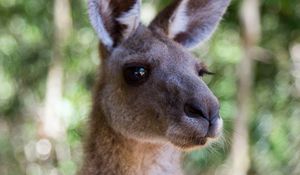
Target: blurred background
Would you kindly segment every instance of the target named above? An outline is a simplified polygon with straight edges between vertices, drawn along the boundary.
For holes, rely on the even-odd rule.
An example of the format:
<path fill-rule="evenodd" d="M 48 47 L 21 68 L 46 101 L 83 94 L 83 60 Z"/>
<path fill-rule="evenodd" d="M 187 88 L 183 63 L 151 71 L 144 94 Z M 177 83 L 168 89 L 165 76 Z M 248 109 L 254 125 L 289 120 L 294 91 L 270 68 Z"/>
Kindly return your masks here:
<path fill-rule="evenodd" d="M 91 106 L 91 90 L 94 83 L 99 62 L 97 50 L 97 38 L 88 21 L 86 0 L 0 0 L 0 141 L 0 175 L 74 175 L 80 165 L 82 156 L 82 142 L 86 132 L 86 122 Z M 200 48 L 195 49 L 194 53 L 208 64 L 211 71 L 216 72 L 215 76 L 204 78 L 221 102 L 221 114 L 225 122 L 224 138 L 217 144 L 213 144 L 209 148 L 186 154 L 183 167 L 188 175 L 247 175 L 300 175 L 300 0 L 233 0 L 231 5 L 214 37 Z M 157 12 L 168 4 L 171 0 L 143 0 L 142 19 L 146 25 Z"/>

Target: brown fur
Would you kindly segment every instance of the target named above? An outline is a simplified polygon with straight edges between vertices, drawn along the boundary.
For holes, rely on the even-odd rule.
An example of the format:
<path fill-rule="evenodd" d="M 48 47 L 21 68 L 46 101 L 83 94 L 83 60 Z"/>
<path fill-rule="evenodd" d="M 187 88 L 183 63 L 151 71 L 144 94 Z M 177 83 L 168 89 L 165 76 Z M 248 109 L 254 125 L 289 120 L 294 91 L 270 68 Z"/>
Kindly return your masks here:
<path fill-rule="evenodd" d="M 85 149 L 85 160 L 79 175 L 181 175 L 180 160 L 182 150 L 201 147 L 206 144 L 208 139 L 218 137 L 220 130 L 219 104 L 217 100 L 198 74 L 199 71 L 206 69 L 204 65 L 192 56 L 181 44 L 170 39 L 164 30 L 158 30 L 160 23 L 153 22 L 150 28 L 140 25 L 126 38 L 114 44 L 113 50 L 108 50 L 100 43 L 101 54 L 103 57 L 100 69 L 100 75 L 95 88 L 93 99 L 93 106 L 90 118 L 90 130 Z M 149 66 L 151 71 L 148 80 L 139 86 L 132 86 L 126 83 L 122 74 L 123 66 L 128 63 L 136 63 Z M 196 117 L 192 116 L 185 107 L 191 104 L 202 112 L 200 116 Z M 137 1 L 127 1 L 125 11 L 128 11 L 128 6 Z M 103 19 L 108 14 L 100 14 Z M 111 6 L 118 6 L 112 2 Z M 166 13 L 173 13 L 174 9 Z M 118 14 L 125 13 L 118 10 Z M 166 21 L 157 19 L 154 21 Z"/>

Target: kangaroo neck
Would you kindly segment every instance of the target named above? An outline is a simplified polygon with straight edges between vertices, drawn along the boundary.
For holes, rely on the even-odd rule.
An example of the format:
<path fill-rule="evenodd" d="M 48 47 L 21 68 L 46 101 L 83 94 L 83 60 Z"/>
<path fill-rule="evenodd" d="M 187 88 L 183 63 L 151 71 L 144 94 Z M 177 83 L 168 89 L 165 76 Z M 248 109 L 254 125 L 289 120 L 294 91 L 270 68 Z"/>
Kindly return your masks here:
<path fill-rule="evenodd" d="M 85 150 L 85 158 L 83 167 L 80 175 L 153 175 L 181 175 L 180 164 L 181 155 L 180 151 L 170 144 L 166 144 L 162 145 L 160 144 L 142 143 L 135 140 L 126 138 L 120 134 L 113 131 L 105 120 L 103 114 L 98 112 L 93 112 L 95 116 L 91 115 L 90 128 L 90 132 L 87 144 Z"/>

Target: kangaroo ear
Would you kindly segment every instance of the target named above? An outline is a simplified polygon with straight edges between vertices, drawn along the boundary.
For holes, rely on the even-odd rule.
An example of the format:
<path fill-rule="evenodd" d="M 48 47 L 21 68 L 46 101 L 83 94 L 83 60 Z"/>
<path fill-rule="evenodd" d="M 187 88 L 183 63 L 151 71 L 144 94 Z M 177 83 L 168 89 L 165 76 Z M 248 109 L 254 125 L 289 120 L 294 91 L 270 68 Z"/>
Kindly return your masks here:
<path fill-rule="evenodd" d="M 168 37 L 176 41 L 184 46 L 188 48 L 194 47 L 209 38 L 216 28 L 218 24 L 226 10 L 231 0 L 175 0 L 155 18 L 150 25 L 150 28 L 156 30 L 164 32 Z"/>
<path fill-rule="evenodd" d="M 140 14 L 141 0 L 89 0 L 88 4 L 90 21 L 93 27 L 97 33 L 102 44 L 107 50 L 111 50 L 118 44 L 126 39 L 136 30 L 140 23 Z"/>

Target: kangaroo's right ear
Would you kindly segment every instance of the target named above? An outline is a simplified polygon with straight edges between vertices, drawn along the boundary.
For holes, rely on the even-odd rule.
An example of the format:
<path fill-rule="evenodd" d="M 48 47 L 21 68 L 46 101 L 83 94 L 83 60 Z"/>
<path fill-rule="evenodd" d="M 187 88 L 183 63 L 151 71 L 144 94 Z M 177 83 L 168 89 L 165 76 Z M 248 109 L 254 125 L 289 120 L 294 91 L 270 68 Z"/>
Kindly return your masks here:
<path fill-rule="evenodd" d="M 109 51 L 110 51 L 121 42 L 126 39 L 136 30 L 140 23 L 140 14 L 141 0 L 89 0 L 88 5 L 89 11 L 89 15 L 91 23 L 97 33 L 100 40 L 104 47 Z"/>
<path fill-rule="evenodd" d="M 183 45 L 184 47 L 189 48 L 195 47 L 195 46 L 209 38 L 216 28 L 231 0 L 173 0 L 173 2 L 165 9 L 154 19 L 150 25 L 150 28 L 163 32 L 165 34 L 170 38 Z"/>

